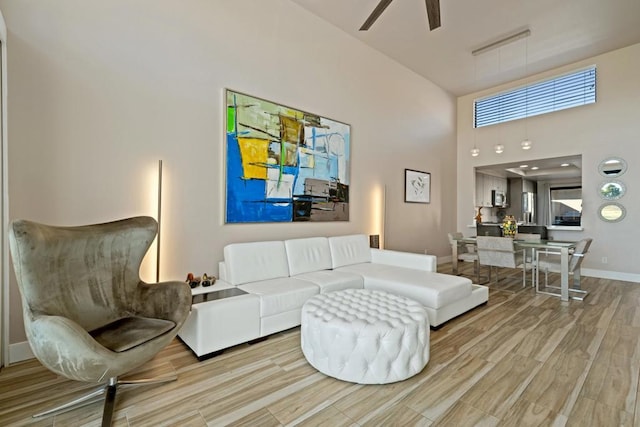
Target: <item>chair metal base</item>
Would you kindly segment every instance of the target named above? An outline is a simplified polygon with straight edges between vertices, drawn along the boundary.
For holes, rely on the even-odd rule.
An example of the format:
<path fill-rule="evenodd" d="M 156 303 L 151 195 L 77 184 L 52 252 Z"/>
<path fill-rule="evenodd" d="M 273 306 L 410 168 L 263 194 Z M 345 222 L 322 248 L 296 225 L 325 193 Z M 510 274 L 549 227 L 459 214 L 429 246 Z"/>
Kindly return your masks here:
<path fill-rule="evenodd" d="M 578 269 L 569 274 L 573 275 L 574 287 L 568 286 L 569 299 L 582 301 L 585 299 L 589 292 L 580 288 L 580 270 Z M 539 286 L 540 274 L 539 269 L 536 269 L 535 286 L 536 293 L 548 295 L 562 298 L 562 288 L 557 286 L 550 286 L 548 277 L 549 271 L 545 269 L 545 285 L 543 289 L 552 289 L 557 292 L 542 291 Z"/>
<path fill-rule="evenodd" d="M 45 411 L 33 415 L 32 418 L 40 418 L 56 414 L 60 414 L 99 401 L 104 396 L 105 402 L 103 411 L 102 424 L 103 427 L 111 426 L 111 422 L 114 408 L 116 393 L 118 386 L 123 385 L 144 385 L 165 383 L 177 380 L 177 375 L 171 375 L 162 377 L 134 380 L 120 380 L 116 377 L 110 378 L 107 384 L 80 397 L 74 399 L 68 402 Z"/>
<path fill-rule="evenodd" d="M 588 295 L 588 291 L 580 289 L 569 288 L 569 299 L 583 301 L 586 297 Z M 548 295 L 558 297 L 562 297 L 561 292 L 561 288 L 556 286 L 545 286 L 544 290 L 547 288 L 557 290 L 558 292 L 541 291 L 539 287 L 536 287 L 536 293 Z"/>
<path fill-rule="evenodd" d="M 462 272 L 459 272 L 455 275 L 460 276 L 471 277 L 475 276 L 476 282 L 472 283 L 484 285 L 491 282 L 491 272 L 487 275 L 481 275 L 481 269 L 482 265 L 480 264 L 478 260 L 473 260 L 473 275 Z"/>
<path fill-rule="evenodd" d="M 499 268 L 503 268 L 497 266 L 487 265 L 489 271 L 488 276 L 488 281 L 481 284 L 490 285 L 492 282 L 492 271 L 495 271 L 495 284 L 498 284 L 500 279 L 499 276 Z M 524 289 L 525 286 L 526 288 L 526 267 L 523 267 L 522 285 Z M 532 272 L 532 287 L 534 282 L 533 271 Z M 483 278 L 487 278 L 486 276 Z M 504 267 L 507 268 L 509 267 Z"/>

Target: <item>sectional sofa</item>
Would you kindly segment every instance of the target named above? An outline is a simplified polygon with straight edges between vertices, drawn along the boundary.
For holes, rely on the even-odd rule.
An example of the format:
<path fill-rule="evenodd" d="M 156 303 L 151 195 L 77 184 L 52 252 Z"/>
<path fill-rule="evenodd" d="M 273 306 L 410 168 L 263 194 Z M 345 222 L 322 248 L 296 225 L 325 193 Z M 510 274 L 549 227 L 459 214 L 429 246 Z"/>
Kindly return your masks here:
<path fill-rule="evenodd" d="M 220 282 L 210 289 L 237 288 L 247 293 L 243 297 L 231 298 L 194 304 L 191 315 L 179 335 L 199 356 L 237 344 L 259 338 L 300 325 L 302 305 L 315 294 L 354 288 L 382 290 L 410 298 L 422 304 L 427 310 L 431 327 L 437 328 L 447 321 L 488 301 L 488 287 L 474 284 L 468 278 L 436 273 L 436 256 L 369 248 L 367 235 L 350 235 L 333 237 L 317 237 L 287 240 L 229 244 L 224 249 L 224 260 L 219 267 Z M 214 323 L 224 323 L 224 327 L 218 327 Z"/>

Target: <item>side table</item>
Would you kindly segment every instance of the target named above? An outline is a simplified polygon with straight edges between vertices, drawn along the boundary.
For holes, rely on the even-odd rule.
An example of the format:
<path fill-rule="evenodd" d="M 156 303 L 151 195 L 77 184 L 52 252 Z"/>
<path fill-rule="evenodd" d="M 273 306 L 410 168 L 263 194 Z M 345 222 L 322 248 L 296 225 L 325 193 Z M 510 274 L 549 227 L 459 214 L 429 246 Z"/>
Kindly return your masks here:
<path fill-rule="evenodd" d="M 245 292 L 226 282 L 219 280 L 213 286 L 205 287 L 200 286 L 192 290 L 193 300 L 191 312 L 178 335 L 191 349 L 200 360 L 219 354 L 223 349 L 255 339 L 260 336 L 260 312 L 259 297 Z"/>

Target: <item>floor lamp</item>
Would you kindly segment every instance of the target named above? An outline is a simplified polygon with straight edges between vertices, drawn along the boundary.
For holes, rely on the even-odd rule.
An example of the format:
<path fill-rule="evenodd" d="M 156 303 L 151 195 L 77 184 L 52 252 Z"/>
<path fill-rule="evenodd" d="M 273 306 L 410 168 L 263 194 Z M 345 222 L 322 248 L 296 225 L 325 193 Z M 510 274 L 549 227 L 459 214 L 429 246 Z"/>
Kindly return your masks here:
<path fill-rule="evenodd" d="M 162 200 L 162 172 L 163 164 L 162 160 L 159 160 L 158 167 L 158 185 L 157 208 L 157 220 L 158 224 L 157 239 L 157 244 L 156 275 L 156 282 L 160 282 L 160 258 L 161 238 Z"/>

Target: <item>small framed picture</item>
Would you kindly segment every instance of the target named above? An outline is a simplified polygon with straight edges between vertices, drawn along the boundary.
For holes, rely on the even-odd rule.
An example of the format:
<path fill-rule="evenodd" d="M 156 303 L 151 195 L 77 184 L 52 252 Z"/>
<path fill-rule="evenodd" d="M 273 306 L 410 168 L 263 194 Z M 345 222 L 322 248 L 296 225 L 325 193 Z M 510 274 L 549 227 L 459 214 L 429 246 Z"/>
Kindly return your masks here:
<path fill-rule="evenodd" d="M 430 173 L 413 170 L 409 169 L 405 169 L 405 202 L 410 203 L 430 203 Z"/>

